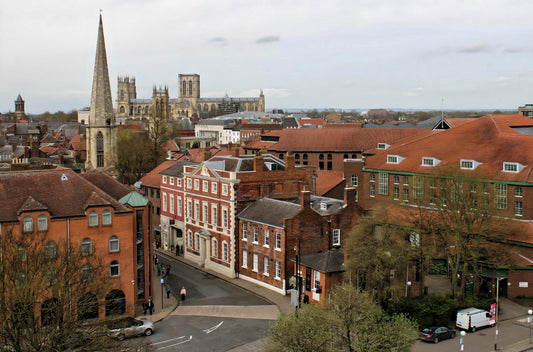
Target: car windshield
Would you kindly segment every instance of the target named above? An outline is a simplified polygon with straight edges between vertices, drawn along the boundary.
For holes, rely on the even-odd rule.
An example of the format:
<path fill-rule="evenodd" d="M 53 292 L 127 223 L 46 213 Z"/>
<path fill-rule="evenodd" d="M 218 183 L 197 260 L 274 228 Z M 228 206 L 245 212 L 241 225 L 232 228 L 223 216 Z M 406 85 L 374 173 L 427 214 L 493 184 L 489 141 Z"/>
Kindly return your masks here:
<path fill-rule="evenodd" d="M 431 329 L 430 328 L 426 328 L 421 331 L 424 333 L 431 333 Z"/>

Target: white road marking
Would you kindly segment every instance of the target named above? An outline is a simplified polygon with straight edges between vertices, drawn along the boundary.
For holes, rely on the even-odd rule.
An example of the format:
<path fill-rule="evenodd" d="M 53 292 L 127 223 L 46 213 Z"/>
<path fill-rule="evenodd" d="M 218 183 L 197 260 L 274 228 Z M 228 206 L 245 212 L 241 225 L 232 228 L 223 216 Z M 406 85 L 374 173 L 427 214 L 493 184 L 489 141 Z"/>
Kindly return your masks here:
<path fill-rule="evenodd" d="M 154 343 L 152 343 L 152 345 L 156 345 L 170 342 L 171 341 L 182 339 L 186 337 L 187 336 L 182 336 L 175 338 L 162 341 Z"/>
<path fill-rule="evenodd" d="M 223 324 L 223 321 L 220 322 L 220 323 L 210 328 L 206 329 L 203 330 L 204 333 L 209 334 L 214 331 L 218 328 Z"/>
<path fill-rule="evenodd" d="M 159 348 L 157 348 L 157 350 L 161 350 L 176 346 L 186 343 L 190 342 L 192 339 L 192 335 L 191 335 L 188 340 L 184 341 L 174 344 Z M 170 341 L 169 339 L 168 341 Z"/>

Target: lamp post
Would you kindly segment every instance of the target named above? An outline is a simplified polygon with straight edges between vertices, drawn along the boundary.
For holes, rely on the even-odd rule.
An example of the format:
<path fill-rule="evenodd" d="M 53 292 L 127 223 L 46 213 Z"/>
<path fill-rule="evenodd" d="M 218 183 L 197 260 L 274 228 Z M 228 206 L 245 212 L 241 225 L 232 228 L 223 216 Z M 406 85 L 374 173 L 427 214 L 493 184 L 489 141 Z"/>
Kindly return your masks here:
<path fill-rule="evenodd" d="M 529 343 L 531 343 L 531 314 L 533 314 L 533 309 L 532 311 L 531 309 L 527 311 L 528 317 L 527 316 L 527 321 L 529 324 Z"/>
<path fill-rule="evenodd" d="M 497 346 L 498 328 L 498 321 L 499 301 L 499 284 L 500 280 L 505 279 L 502 277 L 498 278 L 496 278 L 496 300 L 495 319 L 495 337 L 494 350 L 497 350 Z"/>
<path fill-rule="evenodd" d="M 464 337 L 466 333 L 464 332 L 466 331 L 461 331 L 460 334 L 461 335 L 460 342 L 460 351 L 464 351 Z"/>

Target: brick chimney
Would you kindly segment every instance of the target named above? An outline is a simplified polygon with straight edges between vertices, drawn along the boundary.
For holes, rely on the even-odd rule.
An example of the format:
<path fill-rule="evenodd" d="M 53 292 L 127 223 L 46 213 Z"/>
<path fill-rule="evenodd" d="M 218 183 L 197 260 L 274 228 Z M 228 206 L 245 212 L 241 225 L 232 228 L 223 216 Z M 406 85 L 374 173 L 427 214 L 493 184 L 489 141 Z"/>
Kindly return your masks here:
<path fill-rule="evenodd" d="M 240 153 L 240 147 L 237 145 L 233 145 L 231 146 L 232 156 L 235 157 L 239 157 Z"/>
<path fill-rule="evenodd" d="M 264 165 L 263 161 L 263 157 L 259 152 L 255 157 L 254 155 L 253 163 L 254 167 L 254 171 L 258 173 L 262 173 L 263 171 L 263 165 Z"/>
<path fill-rule="evenodd" d="M 295 161 L 294 154 L 290 151 L 286 153 L 285 164 L 285 169 L 288 170 L 294 170 L 295 168 Z"/>
<path fill-rule="evenodd" d="M 211 152 L 209 148 L 205 148 L 203 152 L 204 161 L 209 160 L 211 157 Z"/>
<path fill-rule="evenodd" d="M 301 209 L 308 208 L 310 207 L 311 192 L 306 188 L 308 187 L 304 187 L 300 193 Z"/>
<path fill-rule="evenodd" d="M 347 187 L 345 188 L 344 189 L 344 205 L 347 205 L 351 203 L 355 203 L 355 199 L 356 189 L 353 187 Z"/>

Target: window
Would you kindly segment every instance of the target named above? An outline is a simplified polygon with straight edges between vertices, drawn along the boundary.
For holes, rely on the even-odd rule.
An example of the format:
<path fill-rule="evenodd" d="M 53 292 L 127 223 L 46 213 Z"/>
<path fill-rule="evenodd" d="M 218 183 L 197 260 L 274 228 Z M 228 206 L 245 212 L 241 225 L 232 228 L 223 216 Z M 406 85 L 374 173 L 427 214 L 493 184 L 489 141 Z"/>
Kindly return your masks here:
<path fill-rule="evenodd" d="M 405 158 L 402 157 L 397 155 L 388 155 L 387 158 L 387 163 L 390 164 L 398 164 L 402 162 Z"/>
<path fill-rule="evenodd" d="M 189 248 L 193 248 L 193 236 L 192 231 L 189 231 L 188 234 L 188 239 L 187 244 Z"/>
<path fill-rule="evenodd" d="M 259 254 L 255 253 L 253 255 L 253 266 L 252 270 L 256 272 L 258 272 L 258 255 Z"/>
<path fill-rule="evenodd" d="M 212 219 L 211 217 L 212 224 L 216 226 L 217 224 L 218 219 L 217 218 L 217 207 L 215 204 L 212 208 Z"/>
<path fill-rule="evenodd" d="M 424 194 L 424 187 L 423 180 L 422 176 L 417 175 L 413 177 L 413 197 L 416 199 L 422 199 Z"/>
<path fill-rule="evenodd" d="M 88 264 L 84 264 L 82 267 L 82 281 L 84 282 L 88 282 L 92 281 L 93 275 L 93 271 L 92 267 Z"/>
<path fill-rule="evenodd" d="M 393 178 L 394 185 L 395 184 L 399 184 L 399 176 L 395 175 Z"/>
<path fill-rule="evenodd" d="M 18 245 L 16 249 L 16 257 L 18 261 L 22 261 L 23 262 L 27 261 L 27 254 L 26 247 L 22 245 Z"/>
<path fill-rule="evenodd" d="M 370 174 L 370 182 L 375 182 L 375 174 Z"/>
<path fill-rule="evenodd" d="M 82 240 L 81 249 L 82 255 L 91 255 L 92 253 L 92 242 L 90 238 L 85 238 Z"/>
<path fill-rule="evenodd" d="M 495 188 L 495 192 L 494 196 L 495 200 L 495 207 L 498 209 L 506 209 L 507 207 L 507 184 L 503 184 L 498 183 L 494 184 Z"/>
<path fill-rule="evenodd" d="M 325 202 L 320 202 L 320 209 L 323 210 L 327 210 L 328 206 L 329 205 Z"/>
<path fill-rule="evenodd" d="M 435 189 L 431 189 L 430 192 L 430 197 L 429 202 L 431 205 L 435 205 L 436 203 L 436 193 Z"/>
<path fill-rule="evenodd" d="M 370 184 L 369 191 L 369 196 L 371 197 L 375 197 L 375 186 L 374 184 Z"/>
<path fill-rule="evenodd" d="M 228 228 L 228 211 L 227 209 L 223 209 L 223 226 L 224 228 Z"/>
<path fill-rule="evenodd" d="M 207 192 L 209 191 L 209 182 L 205 180 L 202 183 L 202 191 Z"/>
<path fill-rule="evenodd" d="M 218 259 L 218 243 L 217 239 L 214 238 L 212 241 L 212 255 L 213 257 Z"/>
<path fill-rule="evenodd" d="M 112 252 L 118 252 L 119 250 L 119 240 L 118 236 L 114 235 L 110 237 L 109 242 L 109 251 Z"/>
<path fill-rule="evenodd" d="M 503 169 L 500 171 L 504 172 L 508 172 L 517 173 L 521 171 L 525 166 L 519 163 L 515 162 L 504 162 L 503 165 Z"/>
<path fill-rule="evenodd" d="M 388 148 L 389 147 L 391 146 L 385 143 L 378 143 L 378 149 L 380 149 L 384 150 Z"/>
<path fill-rule="evenodd" d="M 194 249 L 197 251 L 199 251 L 200 247 L 200 239 L 199 235 L 196 234 L 194 237 L 195 237 L 195 245 Z"/>
<path fill-rule="evenodd" d="M 410 234 L 409 241 L 412 246 L 420 246 L 420 234 L 414 231 L 413 230 Z"/>
<path fill-rule="evenodd" d="M 95 211 L 91 211 L 89 214 L 89 226 L 98 226 L 98 213 Z"/>
<path fill-rule="evenodd" d="M 182 199 L 179 195 L 177 198 L 177 215 L 181 216 L 182 214 Z"/>
<path fill-rule="evenodd" d="M 357 187 L 358 185 L 358 175 L 353 174 L 351 177 L 351 184 L 353 187 Z"/>
<path fill-rule="evenodd" d="M 242 258 L 243 256 L 242 263 L 242 267 L 247 268 L 247 261 L 248 257 L 247 256 L 248 254 L 246 250 L 243 250 Z"/>
<path fill-rule="evenodd" d="M 169 194 L 169 212 L 172 214 L 174 214 L 174 196 L 173 194 Z"/>
<path fill-rule="evenodd" d="M 515 190 L 515 197 L 523 197 L 523 188 L 521 187 L 516 187 Z"/>
<path fill-rule="evenodd" d="M 522 216 L 523 214 L 523 203 L 520 199 L 519 201 L 515 201 L 515 215 L 518 216 Z"/>
<path fill-rule="evenodd" d="M 281 248 L 281 234 L 280 232 L 276 232 L 276 238 L 275 249 L 276 249 L 280 250 Z"/>
<path fill-rule="evenodd" d="M 333 245 L 340 245 L 340 229 L 334 229 L 333 232 Z"/>
<path fill-rule="evenodd" d="M 200 180 L 196 179 L 194 181 L 194 190 L 199 190 L 199 181 Z"/>
<path fill-rule="evenodd" d="M 227 184 L 223 184 L 222 187 L 222 195 L 228 195 L 228 186 Z"/>
<path fill-rule="evenodd" d="M 192 188 L 192 179 L 188 178 L 187 179 L 187 188 L 190 189 Z"/>
<path fill-rule="evenodd" d="M 181 186 L 180 187 L 182 186 L 182 182 L 180 178 L 177 178 L 176 180 L 177 186 Z"/>
<path fill-rule="evenodd" d="M 409 186 L 409 180 L 407 176 L 404 176 L 403 179 L 403 185 L 405 186 Z"/>
<path fill-rule="evenodd" d="M 45 259 L 47 260 L 51 260 L 57 257 L 57 246 L 55 242 L 54 241 L 50 241 L 45 244 Z"/>
<path fill-rule="evenodd" d="M 403 189 L 403 200 L 404 202 L 408 202 L 409 200 L 409 189 Z"/>
<path fill-rule="evenodd" d="M 105 225 L 111 225 L 112 223 L 111 211 L 109 210 L 104 210 L 102 213 L 102 224 Z"/>
<path fill-rule="evenodd" d="M 259 227 L 255 226 L 253 228 L 254 233 L 253 234 L 253 241 L 254 243 L 258 243 L 258 228 Z"/>
<path fill-rule="evenodd" d="M 47 216 L 43 214 L 40 214 L 37 219 L 38 231 L 45 231 L 48 229 L 47 222 Z"/>
<path fill-rule="evenodd" d="M 120 276 L 120 269 L 119 262 L 117 261 L 112 261 L 110 265 L 110 276 L 112 277 L 116 277 Z"/>
<path fill-rule="evenodd" d="M 268 257 L 264 257 L 264 275 L 269 275 L 269 259 Z"/>
<path fill-rule="evenodd" d="M 394 200 L 398 200 L 399 198 L 399 187 L 394 187 L 393 190 L 393 198 Z"/>
<path fill-rule="evenodd" d="M 265 247 L 269 247 L 269 229 L 264 229 L 264 245 Z"/>
<path fill-rule="evenodd" d="M 243 240 L 247 240 L 248 225 L 247 223 L 243 223 Z"/>
<path fill-rule="evenodd" d="M 226 263 L 228 260 L 228 245 L 225 241 L 223 244 L 223 259 Z"/>
<path fill-rule="evenodd" d="M 281 277 L 281 263 L 280 261 L 276 261 L 275 264 L 276 271 L 275 276 L 276 279 L 280 279 Z"/>
<path fill-rule="evenodd" d="M 166 192 L 162 192 L 162 193 L 163 198 L 162 196 L 163 203 L 162 205 L 163 211 L 167 211 L 167 196 Z"/>
<path fill-rule="evenodd" d="M 24 232 L 33 232 L 33 220 L 31 216 L 25 216 L 23 219 L 23 224 Z"/>
<path fill-rule="evenodd" d="M 208 218 L 208 205 L 209 204 L 205 203 L 203 205 L 203 215 L 202 213 L 203 218 L 203 222 L 208 223 L 209 219 Z"/>
<path fill-rule="evenodd" d="M 162 181 L 164 184 L 167 183 L 167 176 L 163 176 L 162 179 L 164 181 Z"/>
<path fill-rule="evenodd" d="M 430 166 L 432 167 L 438 165 L 440 162 L 440 160 L 435 158 L 429 157 L 423 157 L 421 166 Z"/>
<path fill-rule="evenodd" d="M 379 194 L 382 195 L 388 195 L 388 173 L 379 173 Z"/>
<path fill-rule="evenodd" d="M 313 288 L 315 289 L 319 289 L 320 287 L 320 272 L 316 270 L 314 272 L 314 281 Z"/>
<path fill-rule="evenodd" d="M 463 169 L 474 169 L 474 161 L 472 160 L 460 160 L 460 168 Z"/>
<path fill-rule="evenodd" d="M 217 193 L 217 184 L 216 182 L 212 182 L 211 192 L 215 194 Z"/>
<path fill-rule="evenodd" d="M 196 220 L 200 220 L 200 205 L 196 200 L 195 202 L 195 206 L 194 219 Z"/>
<path fill-rule="evenodd" d="M 169 177 L 170 181 L 170 185 L 174 185 L 174 177 Z"/>

